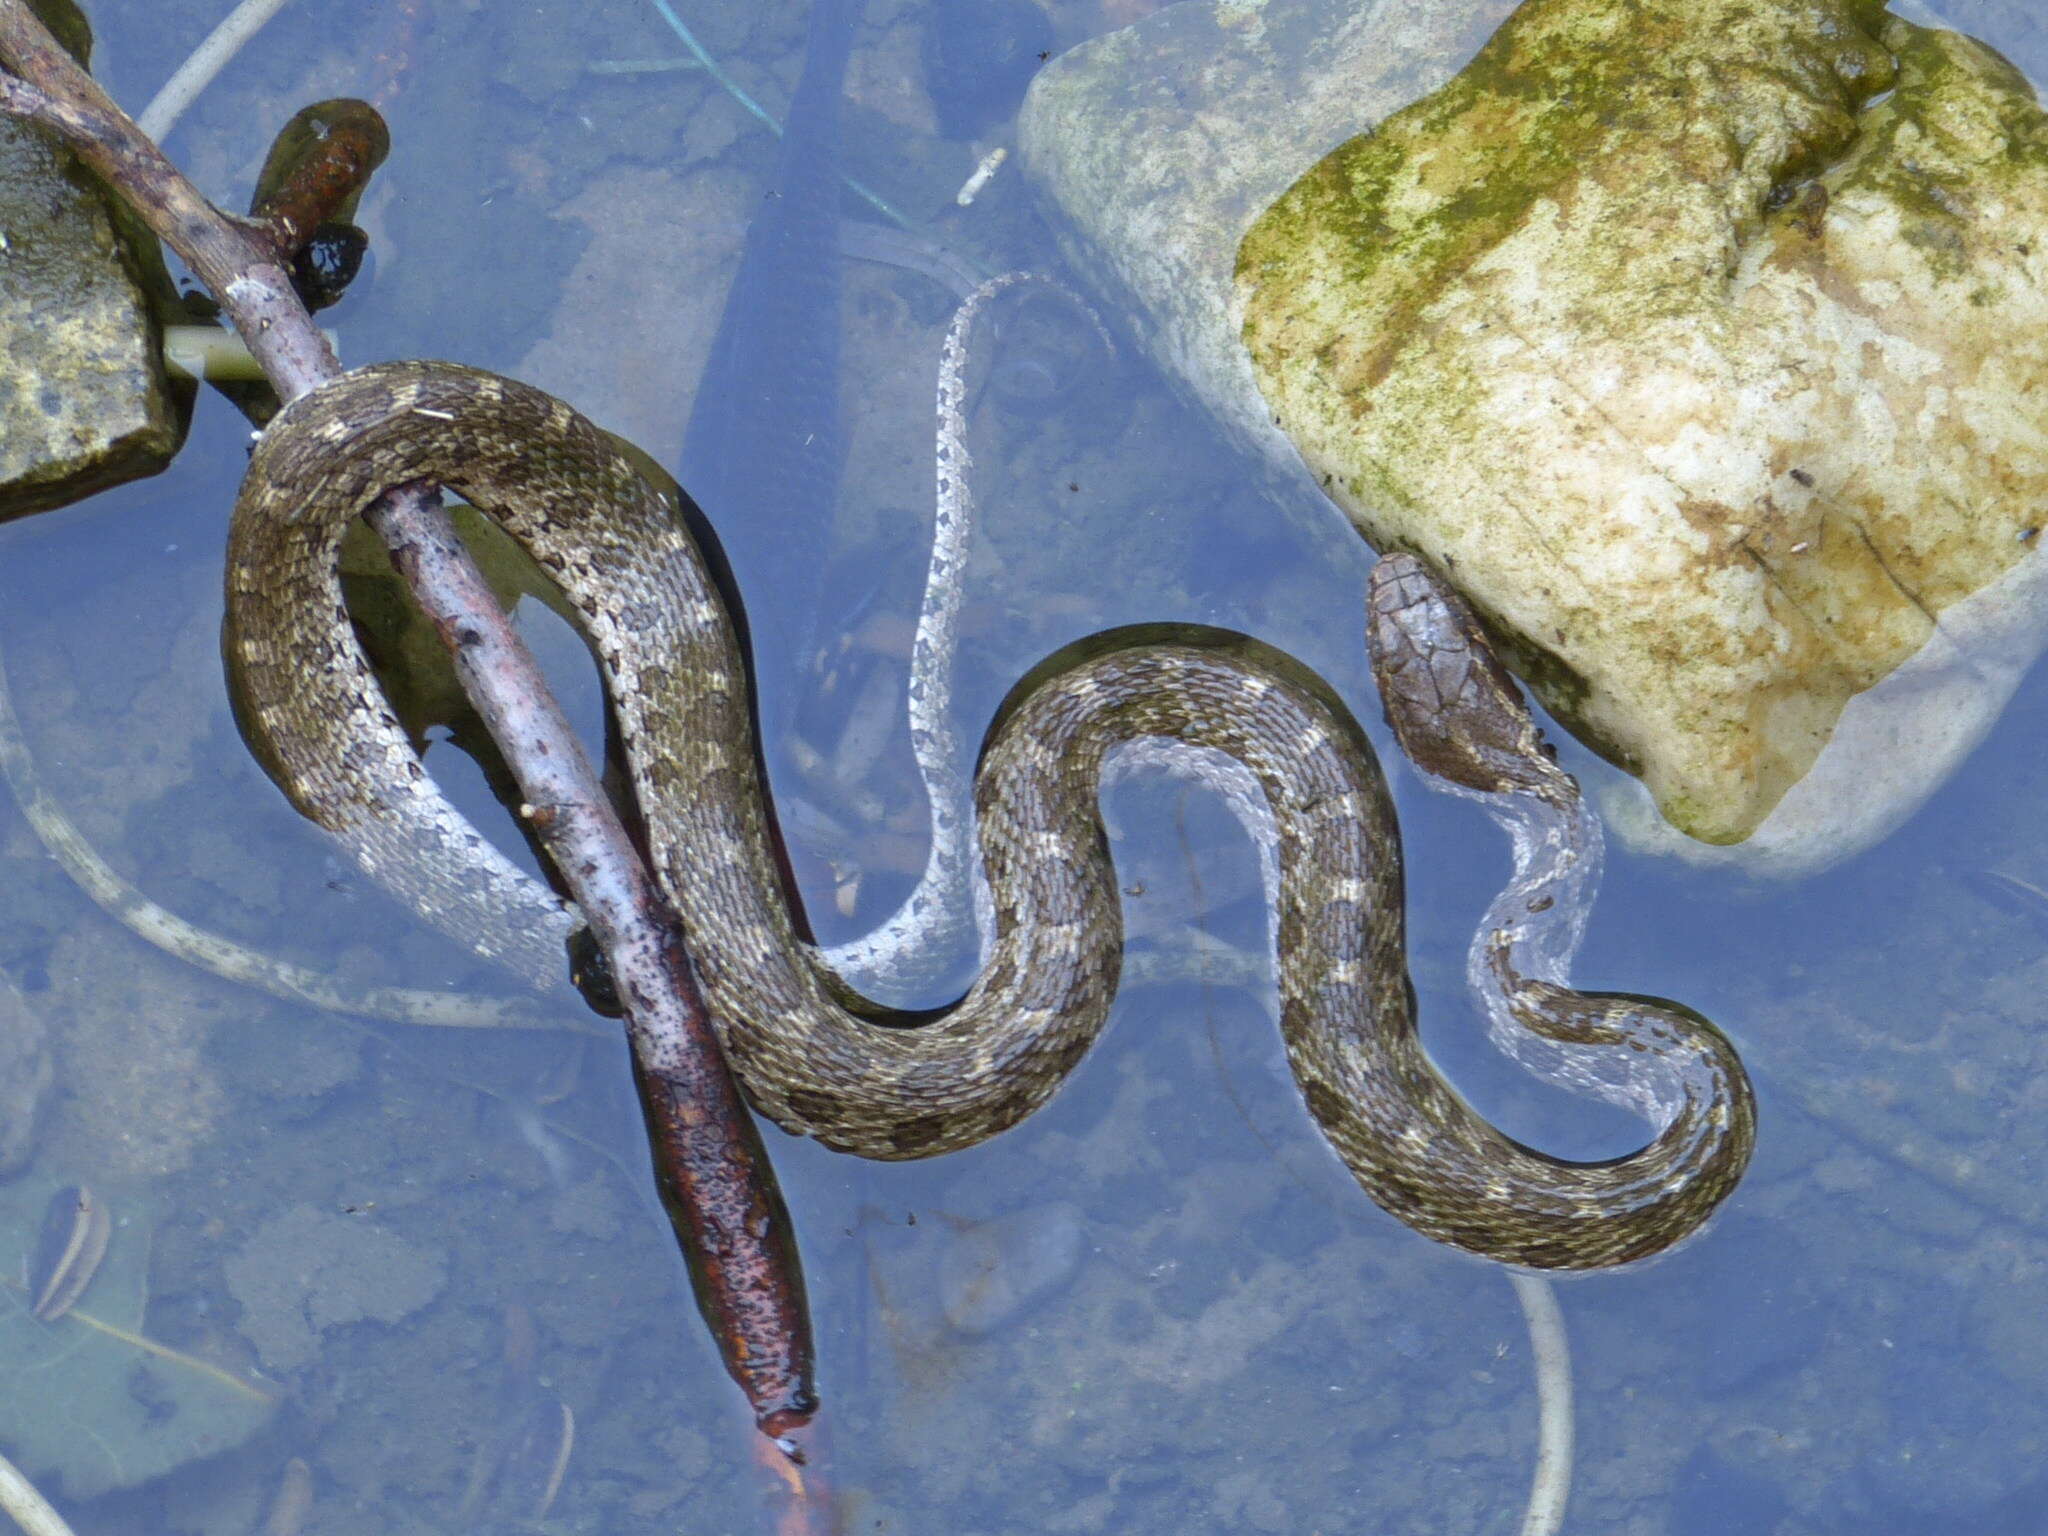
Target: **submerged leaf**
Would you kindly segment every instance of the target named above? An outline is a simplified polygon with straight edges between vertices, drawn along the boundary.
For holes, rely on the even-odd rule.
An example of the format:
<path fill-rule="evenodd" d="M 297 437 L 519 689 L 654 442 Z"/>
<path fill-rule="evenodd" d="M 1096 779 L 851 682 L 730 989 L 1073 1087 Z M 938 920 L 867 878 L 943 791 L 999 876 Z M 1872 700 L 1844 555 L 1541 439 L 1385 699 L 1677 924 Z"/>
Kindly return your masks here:
<path fill-rule="evenodd" d="M 122 1195 L 125 1224 L 113 1231 L 87 1304 L 45 1324 L 31 1315 L 29 1298 L 14 1284 L 0 1289 L 0 1432 L 12 1458 L 34 1479 L 60 1481 L 66 1498 L 83 1499 L 150 1481 L 180 1466 L 240 1445 L 271 1417 L 276 1399 L 227 1370 L 141 1339 L 146 1302 L 150 1221 L 138 1196 Z M 37 1242 L 52 1191 L 48 1182 L 0 1188 L 0 1254 L 28 1255 Z"/>
<path fill-rule="evenodd" d="M 49 1201 L 30 1266 L 28 1287 L 32 1316 L 48 1324 L 63 1316 L 85 1293 L 105 1256 L 111 1235 L 111 1222 L 105 1205 L 84 1186 L 68 1186 L 57 1191 Z"/>

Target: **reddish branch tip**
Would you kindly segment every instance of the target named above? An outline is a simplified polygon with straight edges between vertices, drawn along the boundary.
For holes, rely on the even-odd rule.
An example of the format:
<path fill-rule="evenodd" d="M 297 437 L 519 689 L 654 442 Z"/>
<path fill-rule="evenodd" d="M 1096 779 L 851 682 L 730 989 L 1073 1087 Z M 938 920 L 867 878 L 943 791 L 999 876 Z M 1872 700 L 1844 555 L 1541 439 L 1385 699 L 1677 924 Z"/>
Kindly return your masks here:
<path fill-rule="evenodd" d="M 806 1384 L 800 1383 L 785 1390 L 776 1403 L 757 1403 L 756 1424 L 762 1434 L 768 1438 L 794 1463 L 802 1465 L 806 1458 L 801 1444 L 792 1437 L 810 1424 L 819 1407 L 818 1395 Z"/>

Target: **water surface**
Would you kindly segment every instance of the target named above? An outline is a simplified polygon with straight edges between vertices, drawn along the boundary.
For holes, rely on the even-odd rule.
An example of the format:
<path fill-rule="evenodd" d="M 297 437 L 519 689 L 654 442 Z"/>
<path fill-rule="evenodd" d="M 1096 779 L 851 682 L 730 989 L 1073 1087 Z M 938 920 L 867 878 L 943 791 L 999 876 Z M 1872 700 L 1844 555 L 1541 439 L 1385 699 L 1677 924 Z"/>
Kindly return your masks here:
<path fill-rule="evenodd" d="M 31 1171 L 0 1192 L 7 1214 L 70 1182 L 101 1189 L 121 1219 L 133 1303 L 152 1337 L 266 1381 L 285 1405 L 252 1437 L 155 1479 L 135 1472 L 196 1409 L 175 1363 L 50 1352 L 0 1385 L 0 1444 L 27 1461 L 84 1533 L 250 1531 L 294 1456 L 312 1471 L 311 1532 L 471 1530 L 519 1518 L 519 1435 L 539 1401 L 573 1409 L 577 1441 L 549 1531 L 772 1530 L 780 1495 L 694 1317 L 670 1236 L 651 1208 L 622 1047 L 608 1035 L 372 1031 L 234 989 L 143 946 L 80 898 L 11 809 L 0 812 L 0 961 L 52 1028 L 62 1088 Z M 988 1147 L 930 1164 L 866 1166 L 769 1132 L 806 1252 L 847 1528 L 871 1532 L 1512 1531 L 1535 1448 L 1528 1342 L 1502 1277 L 1383 1217 L 1321 1146 L 1290 1089 L 1263 989 L 1172 981 L 1129 989 L 1102 1045 L 1051 1108 Z M 1751 1176 L 1707 1235 L 1660 1263 L 1562 1287 L 1580 1397 L 1572 1530 L 1668 1535 L 2036 1530 L 2048 1367 L 2043 929 L 1975 894 L 1987 868 L 2048 884 L 2038 675 L 1963 774 L 1887 844 L 1820 878 L 1765 887 L 1616 853 L 1579 976 L 1589 985 L 1680 997 L 1738 1038 L 1762 1094 L 1762 1140 Z M 299 104 L 332 94 L 383 94 L 397 148 L 364 208 L 376 269 L 332 320 L 347 360 L 437 355 L 524 376 L 675 464 L 724 285 L 777 161 L 773 139 L 699 73 L 600 70 L 682 53 L 644 0 L 467 9 L 290 8 L 200 104 L 168 147 L 223 202 L 242 199 L 270 135 Z M 186 451 L 162 477 L 0 529 L 0 648 L 39 763 L 82 827 L 126 876 L 185 917 L 297 961 L 368 981 L 484 989 L 500 985 L 367 887 L 271 789 L 235 734 L 217 655 L 221 545 L 247 424 L 203 395 Z M 974 422 L 986 529 L 974 556 L 959 711 L 970 740 L 1016 676 L 1057 645 L 1115 623 L 1180 618 L 1250 630 L 1322 670 L 1383 740 L 1359 649 L 1364 547 L 1338 554 L 1273 517 L 1247 474 L 1140 364 L 1039 410 L 984 391 Z M 832 664 L 766 680 L 828 772 L 771 743 L 808 904 L 826 938 L 886 914 L 923 858 L 907 748 L 891 719 L 930 506 L 933 374 L 951 298 L 928 276 L 856 261 L 843 269 L 842 491 L 819 536 Z M 1524 1086 L 1490 1058 L 1459 988 L 1464 940 L 1507 863 L 1492 827 L 1402 777 L 1416 976 L 1433 1050 L 1475 1099 L 1519 1134 L 1568 1156 L 1625 1151 L 1629 1124 Z M 841 150 L 849 169 L 987 267 L 1061 267 L 1014 165 L 966 211 L 950 204 L 981 148 L 939 138 L 915 80 L 924 5 L 873 0 L 850 68 Z M 1225 815 L 1197 794 L 1155 785 L 1113 803 L 1133 935 L 1260 944 L 1255 864 Z M 683 13 L 764 104 L 785 104 L 803 53 L 805 6 L 696 0 Z M 109 87 L 139 107 L 214 7 L 99 5 Z M 2019 4 L 1954 4 L 1954 17 L 2044 76 L 2048 41 Z M 733 506 L 718 516 L 746 600 L 778 537 Z M 533 627 L 594 734 L 600 712 L 570 641 L 538 612 Z M 492 812 L 474 771 L 445 746 L 428 759 L 482 820 Z M 46 1414 L 63 1425 L 52 1473 L 21 1449 L 17 1426 Z M 1104 7 L 1058 4 L 1062 44 L 1103 23 Z M 30 1328 L 0 1293 L 0 1350 Z"/>

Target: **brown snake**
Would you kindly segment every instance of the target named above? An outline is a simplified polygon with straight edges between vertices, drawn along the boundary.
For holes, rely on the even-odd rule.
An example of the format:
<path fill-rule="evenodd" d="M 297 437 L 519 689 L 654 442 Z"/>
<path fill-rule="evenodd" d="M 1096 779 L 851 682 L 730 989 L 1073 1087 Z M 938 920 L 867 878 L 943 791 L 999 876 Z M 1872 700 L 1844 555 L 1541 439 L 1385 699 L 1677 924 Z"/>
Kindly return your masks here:
<path fill-rule="evenodd" d="M 1163 737 L 1229 754 L 1257 781 L 1277 832 L 1276 938 L 1286 1050 L 1310 1113 L 1369 1196 L 1422 1234 L 1510 1264 L 1554 1270 L 1608 1266 L 1658 1251 L 1697 1227 L 1741 1177 L 1753 1140 L 1753 1099 L 1733 1047 L 1685 1010 L 1570 991 L 1562 973 L 1583 916 L 1577 855 L 1520 877 L 1483 928 L 1474 962 L 1498 982 L 1510 1048 L 1548 1074 L 1641 1109 L 1659 1128 L 1642 1151 L 1603 1163 L 1566 1163 L 1515 1143 L 1469 1107 L 1436 1071 L 1417 1040 L 1406 968 L 1400 851 L 1392 803 L 1367 738 L 1324 684 L 1269 647 L 1219 631 L 1122 631 L 1063 653 L 1018 686 L 990 732 L 976 786 L 979 839 L 995 920 L 984 967 L 964 999 L 935 1021 L 908 1028 L 856 1004 L 799 938 L 771 848 L 741 656 L 720 596 L 674 508 L 590 422 L 539 390 L 453 364 L 409 362 L 361 368 L 288 405 L 258 442 L 235 512 L 229 563 L 229 635 L 258 747 L 301 810 L 340 836 L 363 867 L 438 925 L 543 985 L 556 985 L 575 914 L 496 851 L 439 796 L 372 678 L 341 601 L 335 560 L 344 526 L 386 486 L 429 477 L 460 491 L 524 544 L 584 615 L 614 707 L 659 878 L 680 915 L 729 1059 L 755 1106 L 785 1129 L 870 1158 L 915 1158 L 970 1146 L 1018 1122 L 1047 1099 L 1100 1033 L 1117 985 L 1122 934 L 1118 892 L 1095 799 L 1103 759 L 1120 745 Z M 1418 561 L 1395 556 L 1375 572 L 1370 616 L 1390 715 L 1417 760 L 1520 817 L 1518 870 L 1580 809 L 1575 785 L 1549 761 L 1518 693 Z"/>

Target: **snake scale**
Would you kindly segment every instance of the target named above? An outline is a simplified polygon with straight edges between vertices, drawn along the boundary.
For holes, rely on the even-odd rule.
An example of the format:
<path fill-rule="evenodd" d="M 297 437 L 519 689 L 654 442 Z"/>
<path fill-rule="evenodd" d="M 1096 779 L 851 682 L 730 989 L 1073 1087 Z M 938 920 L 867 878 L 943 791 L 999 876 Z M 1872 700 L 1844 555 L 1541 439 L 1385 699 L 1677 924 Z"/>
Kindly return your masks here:
<path fill-rule="evenodd" d="M 1277 833 L 1276 939 L 1285 1048 L 1310 1114 L 1371 1198 L 1424 1235 L 1507 1263 L 1554 1270 L 1611 1266 L 1660 1250 L 1698 1226 L 1740 1178 L 1753 1140 L 1753 1100 L 1735 1051 L 1712 1026 L 1681 1009 L 1570 991 L 1562 974 L 1584 912 L 1569 910 L 1577 876 L 1543 864 L 1559 816 L 1583 816 L 1572 781 L 1545 758 L 1519 695 L 1416 560 L 1383 560 L 1370 599 L 1383 687 L 1408 750 L 1518 824 L 1518 876 L 1475 943 L 1474 966 L 1500 983 L 1499 1034 L 1542 1071 L 1641 1109 L 1658 1129 L 1639 1153 L 1599 1163 L 1566 1163 L 1516 1143 L 1464 1103 L 1419 1045 L 1406 966 L 1399 840 L 1390 796 L 1365 734 L 1323 683 L 1284 656 L 1242 636 L 1194 628 L 1123 630 L 1066 651 L 1018 685 L 988 736 L 974 794 L 994 926 L 981 973 L 956 1006 L 918 1027 L 854 1000 L 800 937 L 775 859 L 752 733 L 745 666 L 718 590 L 674 507 L 593 424 L 539 390 L 451 363 L 404 362 L 360 368 L 289 404 L 258 441 L 234 516 L 228 572 L 228 638 L 254 743 L 301 810 L 337 834 L 365 870 L 437 924 L 542 985 L 557 985 L 574 913 L 498 853 L 440 797 L 374 682 L 342 604 L 335 563 L 344 526 L 385 487 L 429 476 L 459 491 L 522 542 L 580 610 L 604 674 L 659 879 L 679 913 L 730 1063 L 756 1108 L 787 1130 L 869 1158 L 910 1159 L 970 1146 L 1020 1121 L 1046 1100 L 1099 1036 L 1118 981 L 1122 927 L 1118 892 L 1096 801 L 1104 758 L 1121 745 L 1165 738 L 1230 755 L 1257 782 Z"/>

